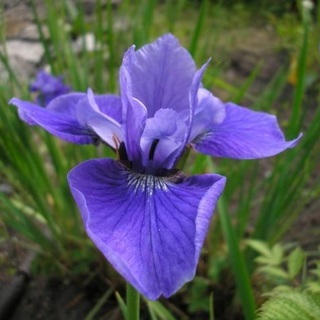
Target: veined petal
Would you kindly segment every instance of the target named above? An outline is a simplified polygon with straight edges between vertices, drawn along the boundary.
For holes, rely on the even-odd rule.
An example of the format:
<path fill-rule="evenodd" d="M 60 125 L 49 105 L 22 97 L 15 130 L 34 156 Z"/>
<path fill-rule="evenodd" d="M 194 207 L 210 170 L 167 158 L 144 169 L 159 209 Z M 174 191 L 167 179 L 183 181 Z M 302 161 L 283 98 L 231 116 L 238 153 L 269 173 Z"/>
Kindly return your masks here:
<path fill-rule="evenodd" d="M 51 101 L 45 108 L 46 109 L 75 119 L 77 118 L 77 103 L 87 95 L 84 93 L 69 93 L 71 94 L 67 94 L 59 96 L 52 100 Z"/>
<path fill-rule="evenodd" d="M 80 101 L 77 106 L 77 117 L 79 122 L 84 126 L 89 128 L 98 135 L 101 139 L 114 148 L 116 148 L 120 142 L 124 140 L 124 135 L 123 130 L 120 123 L 109 115 L 107 113 L 115 114 L 115 116 L 119 117 L 122 109 L 114 111 L 113 109 L 121 106 L 120 97 L 111 96 L 110 99 L 107 95 L 101 96 L 94 96 L 92 90 L 88 89 L 87 96 Z M 97 101 L 101 103 L 101 106 L 98 106 Z M 99 110 L 103 109 L 104 113 Z"/>
<path fill-rule="evenodd" d="M 71 93 L 69 94 L 61 95 L 50 101 L 50 103 L 44 108 L 46 109 L 74 119 L 76 119 L 76 104 L 86 95 L 83 93 Z M 25 122 L 30 125 L 37 125 L 37 122 L 31 119 L 33 118 L 28 116 L 28 114 L 32 109 L 25 109 L 22 105 L 21 100 L 14 98 L 8 103 L 12 104 L 16 104 L 12 101 L 20 101 L 18 106 L 19 117 Z M 40 107 L 39 105 L 34 104 L 35 106 Z"/>
<path fill-rule="evenodd" d="M 220 123 L 212 123 L 212 127 L 196 137 L 192 143 L 197 151 L 206 154 L 219 157 L 225 157 L 239 159 L 253 159 L 267 157 L 275 155 L 287 149 L 295 146 L 302 135 L 291 141 L 286 141 L 275 116 L 262 112 L 253 111 L 243 107 L 230 103 L 225 103 L 226 113 L 224 120 Z"/>
<path fill-rule="evenodd" d="M 98 137 L 90 130 L 81 124 L 77 119 L 75 115 L 75 110 L 73 109 L 81 98 L 82 94 L 77 95 L 73 94 L 57 97 L 58 101 L 52 100 L 48 107 L 44 108 L 32 103 L 15 98 L 11 99 L 9 103 L 15 105 L 18 109 L 19 116 L 22 120 L 31 125 L 38 125 L 40 126 L 52 134 L 66 141 L 78 144 L 86 144 L 95 143 Z M 65 111 L 62 107 L 65 106 Z M 70 104 L 67 104 L 69 100 Z"/>
<path fill-rule="evenodd" d="M 119 96 L 111 94 L 104 94 L 102 95 L 94 95 L 94 99 L 98 107 L 100 112 L 104 114 L 113 119 L 119 123 L 122 123 L 122 108 L 121 99 Z"/>
<path fill-rule="evenodd" d="M 127 69 L 128 74 L 131 78 L 132 84 L 132 95 L 144 104 L 148 110 L 148 117 L 153 117 L 156 111 L 163 108 L 174 109 L 178 112 L 188 108 L 189 103 L 188 98 L 188 94 L 196 68 L 193 60 L 189 52 L 180 45 L 178 40 L 172 34 L 166 34 L 150 44 L 144 46 L 135 52 L 134 59 Z"/>
<path fill-rule="evenodd" d="M 110 159 L 94 159 L 80 164 L 71 171 L 68 176 L 69 184 L 74 197 L 80 209 L 86 230 L 91 239 L 120 274 L 145 296 L 150 299 L 156 299 L 161 295 L 168 297 L 174 293 L 186 282 L 194 277 L 198 259 L 216 202 L 223 190 L 226 178 L 218 175 L 203 175 L 186 178 L 181 176 L 161 177 L 140 174 L 130 171 L 120 163 Z"/>

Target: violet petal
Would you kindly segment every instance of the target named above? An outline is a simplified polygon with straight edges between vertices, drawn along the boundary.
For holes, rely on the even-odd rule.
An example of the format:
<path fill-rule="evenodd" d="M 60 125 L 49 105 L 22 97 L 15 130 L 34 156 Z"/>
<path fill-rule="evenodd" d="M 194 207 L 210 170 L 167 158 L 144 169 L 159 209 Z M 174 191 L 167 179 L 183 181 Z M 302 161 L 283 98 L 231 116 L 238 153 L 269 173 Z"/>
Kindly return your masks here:
<path fill-rule="evenodd" d="M 277 118 L 273 115 L 262 112 L 253 111 L 232 103 L 225 103 L 225 110 L 226 112 L 224 120 L 220 123 L 212 122 L 212 126 L 204 132 L 196 137 L 193 142 L 194 148 L 199 152 L 213 156 L 220 157 L 225 157 L 237 159 L 254 159 L 267 157 L 275 155 L 287 149 L 295 146 L 302 135 L 300 135 L 295 139 L 287 142 L 277 122 Z"/>
<path fill-rule="evenodd" d="M 201 67 L 201 69 L 197 70 L 194 74 L 192 80 L 191 85 L 188 91 L 188 105 L 180 113 L 184 119 L 187 128 L 186 128 L 183 140 L 180 144 L 180 147 L 170 154 L 170 156 L 165 160 L 164 165 L 167 168 L 173 168 L 177 163 L 180 158 L 184 152 L 191 133 L 193 124 L 193 120 L 198 99 L 197 98 L 197 93 L 200 88 L 203 75 L 210 61 L 209 59 L 208 62 Z"/>
<path fill-rule="evenodd" d="M 134 45 L 125 53 L 122 65 L 120 69 L 120 78 L 121 98 L 123 109 L 123 119 L 125 127 L 125 134 L 126 150 L 130 161 L 132 161 L 133 169 L 140 171 L 142 170 L 142 150 L 140 145 L 140 141 L 145 125 L 147 117 L 147 110 L 143 103 L 133 96 L 132 91 L 132 81 L 129 70 L 131 69 L 135 56 Z"/>
<path fill-rule="evenodd" d="M 146 167 L 148 164 L 148 160 L 152 160 L 153 167 L 172 169 L 166 167 L 166 159 L 177 149 L 183 145 L 187 129 L 185 122 L 181 119 L 181 115 L 174 110 L 170 109 L 159 109 L 152 118 L 148 118 L 141 138 L 141 145 L 144 157 L 143 162 Z M 150 159 L 150 152 L 155 141 L 158 140 L 152 159 Z"/>
<path fill-rule="evenodd" d="M 86 97 L 79 102 L 77 106 L 77 116 L 78 120 L 84 127 L 88 127 L 100 137 L 104 141 L 109 145 L 114 148 L 118 147 L 120 143 L 124 138 L 123 130 L 121 124 L 107 113 L 112 114 L 118 118 L 121 114 L 121 106 L 120 97 L 110 96 L 106 95 L 102 96 L 94 96 L 92 90 L 89 89 Z M 118 107 L 118 110 L 112 110 Z M 104 113 L 99 110 L 103 109 Z M 99 102 L 100 106 L 96 103 Z"/>
<path fill-rule="evenodd" d="M 145 45 L 136 52 L 132 63 L 127 70 L 132 82 L 132 95 L 144 104 L 148 110 L 148 117 L 153 117 L 156 111 L 163 108 L 173 109 L 179 112 L 189 107 L 188 94 L 196 68 L 193 60 L 189 52 L 179 44 L 179 41 L 172 34 L 166 34 L 150 44 Z"/>
<path fill-rule="evenodd" d="M 9 103 L 14 105 L 18 108 L 18 112 L 21 119 L 30 125 L 38 125 L 40 126 L 52 134 L 66 141 L 78 144 L 86 144 L 95 143 L 97 136 L 90 130 L 81 124 L 79 122 L 75 116 L 74 111 L 72 107 L 76 105 L 81 95 L 76 96 L 74 94 L 58 97 L 59 101 L 63 101 L 63 105 L 57 103 L 56 108 L 44 108 L 32 103 L 15 98 L 11 99 Z M 63 113 L 62 105 L 66 106 L 65 111 Z M 70 101 L 70 104 L 65 102 Z"/>
<path fill-rule="evenodd" d="M 206 89 L 200 88 L 197 93 L 197 100 L 193 120 L 192 127 L 190 135 L 189 140 L 190 141 L 194 140 L 197 136 L 211 129 L 214 125 L 218 125 L 224 120 L 226 112 L 224 103 L 220 100 L 214 96 Z"/>
<path fill-rule="evenodd" d="M 161 295 L 168 297 L 178 290 L 184 283 L 191 280 L 194 276 L 201 249 L 206 235 L 216 202 L 223 190 L 225 182 L 225 177 L 211 174 L 195 176 L 187 178 L 181 176 L 163 177 L 157 177 L 149 175 L 142 175 L 128 170 L 120 163 L 110 159 L 94 159 L 80 164 L 69 173 L 68 179 L 71 190 L 81 212 L 86 231 L 95 244 L 119 273 L 141 293 L 151 300 L 157 299 Z"/>
<path fill-rule="evenodd" d="M 50 102 L 52 100 L 57 97 L 61 95 L 66 94 L 73 90 L 70 87 L 64 84 L 62 76 L 55 76 L 48 73 L 41 69 L 37 74 L 35 79 L 30 85 L 30 91 L 39 93 L 36 99 L 36 103 L 42 106 L 47 106 Z"/>

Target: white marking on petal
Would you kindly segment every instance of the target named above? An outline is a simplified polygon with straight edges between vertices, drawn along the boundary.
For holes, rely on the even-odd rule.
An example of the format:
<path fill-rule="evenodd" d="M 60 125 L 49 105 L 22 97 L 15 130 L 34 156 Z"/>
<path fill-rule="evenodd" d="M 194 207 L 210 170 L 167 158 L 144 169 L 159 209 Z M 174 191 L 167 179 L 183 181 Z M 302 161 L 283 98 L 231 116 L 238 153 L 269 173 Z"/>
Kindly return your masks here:
<path fill-rule="evenodd" d="M 151 175 L 138 173 L 130 172 L 127 177 L 128 186 L 129 186 L 133 187 L 135 192 L 141 192 L 145 193 L 149 196 L 153 196 L 154 190 L 161 190 L 166 192 L 169 190 L 168 187 L 171 183 L 169 179 L 165 177 L 159 177 Z"/>

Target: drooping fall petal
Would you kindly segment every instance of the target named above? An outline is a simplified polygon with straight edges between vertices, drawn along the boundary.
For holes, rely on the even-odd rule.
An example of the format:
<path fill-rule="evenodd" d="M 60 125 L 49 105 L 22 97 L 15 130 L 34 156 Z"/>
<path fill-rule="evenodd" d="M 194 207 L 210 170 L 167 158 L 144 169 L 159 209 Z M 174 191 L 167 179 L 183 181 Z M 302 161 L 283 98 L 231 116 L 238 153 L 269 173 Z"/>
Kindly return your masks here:
<path fill-rule="evenodd" d="M 76 116 L 76 110 L 71 109 L 86 95 L 82 94 L 71 94 L 64 96 L 58 97 L 59 101 L 52 100 L 56 107 L 57 108 L 44 108 L 32 103 L 15 98 L 10 100 L 10 104 L 15 105 L 18 109 L 19 115 L 21 119 L 30 125 L 38 125 L 40 126 L 52 134 L 68 142 L 79 144 L 85 144 L 96 143 L 97 135 L 88 128 L 79 122 Z M 64 106 L 67 108 L 61 108 L 58 106 Z"/>
<path fill-rule="evenodd" d="M 73 169 L 68 176 L 69 184 L 74 197 L 80 209 L 86 230 L 91 239 L 120 274 L 149 299 L 156 299 L 162 294 L 167 297 L 173 294 L 186 282 L 191 280 L 194 276 L 201 248 L 206 235 L 216 202 L 223 190 L 226 178 L 212 174 L 195 176 L 188 178 L 182 176 L 160 177 L 139 174 L 129 170 L 120 163 L 110 159 L 97 159 L 84 162 Z"/>
<path fill-rule="evenodd" d="M 296 145 L 301 136 L 291 141 L 286 141 L 275 116 L 262 112 L 253 111 L 249 109 L 230 103 L 225 103 L 225 110 L 226 113 L 223 121 L 217 123 L 213 121 L 208 125 L 206 130 L 197 136 L 192 143 L 197 151 L 211 156 L 232 158 L 237 159 L 255 159 L 273 156 L 283 151 Z"/>

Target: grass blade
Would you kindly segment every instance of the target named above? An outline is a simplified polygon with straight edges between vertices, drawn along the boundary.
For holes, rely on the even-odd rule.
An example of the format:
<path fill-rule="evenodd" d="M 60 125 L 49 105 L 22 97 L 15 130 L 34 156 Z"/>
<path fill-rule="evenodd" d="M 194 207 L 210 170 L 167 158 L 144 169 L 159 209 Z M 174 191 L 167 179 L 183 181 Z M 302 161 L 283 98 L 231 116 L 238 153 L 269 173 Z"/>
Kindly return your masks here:
<path fill-rule="evenodd" d="M 246 320 L 251 320 L 255 319 L 255 310 L 256 310 L 253 292 L 248 271 L 244 257 L 239 247 L 240 242 L 232 225 L 230 218 L 224 198 L 223 194 L 218 201 L 218 210 L 219 218 L 223 234 L 229 250 L 229 256 L 235 280 L 242 306 L 244 315 Z M 211 158 L 208 162 L 212 172 L 216 172 L 213 166 Z"/>

